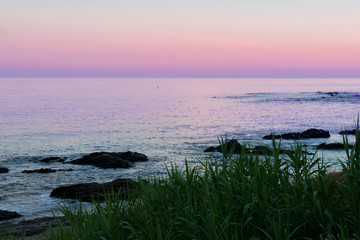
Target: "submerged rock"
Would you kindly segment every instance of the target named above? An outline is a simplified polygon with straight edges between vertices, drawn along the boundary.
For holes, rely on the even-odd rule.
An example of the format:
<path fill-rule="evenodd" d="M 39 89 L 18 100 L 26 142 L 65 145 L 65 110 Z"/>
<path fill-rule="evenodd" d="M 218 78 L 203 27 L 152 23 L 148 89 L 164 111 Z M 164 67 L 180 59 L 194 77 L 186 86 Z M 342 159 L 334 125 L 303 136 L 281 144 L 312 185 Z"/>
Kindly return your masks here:
<path fill-rule="evenodd" d="M 16 212 L 3 210 L 0 210 L 0 221 L 2 220 L 6 220 L 16 218 L 22 216 Z"/>
<path fill-rule="evenodd" d="M 322 143 L 317 146 L 318 149 L 331 150 L 340 150 L 344 149 L 344 144 L 340 143 L 333 143 L 325 144 L 327 143 Z M 350 145 L 349 144 L 349 148 L 351 148 L 354 146 Z"/>
<path fill-rule="evenodd" d="M 234 148 L 234 153 L 236 154 L 240 154 L 242 149 L 242 146 L 237 140 L 233 139 L 229 141 L 227 141 L 226 146 L 226 148 L 228 152 L 233 148 Z M 222 152 L 222 145 L 220 145 L 215 147 L 213 146 L 210 147 L 205 149 L 204 152 Z"/>
<path fill-rule="evenodd" d="M 62 162 L 62 163 L 64 162 L 66 158 L 56 157 L 49 157 L 47 158 L 41 159 L 40 162 L 47 163 Z"/>
<path fill-rule="evenodd" d="M 272 134 L 264 136 L 263 139 L 270 140 L 273 138 L 278 139 L 298 139 L 317 138 L 329 138 L 330 136 L 329 132 L 321 129 L 316 129 L 312 128 L 300 133 L 295 132 L 282 134 L 280 135 L 274 135 Z"/>
<path fill-rule="evenodd" d="M 355 135 L 356 133 L 356 129 L 352 129 L 354 130 L 344 130 L 339 132 L 339 134 L 344 135 Z"/>
<path fill-rule="evenodd" d="M 71 164 L 86 165 L 90 165 L 105 169 L 108 168 L 128 168 L 132 167 L 134 162 L 149 161 L 146 155 L 140 153 L 127 151 L 129 152 L 95 152 L 78 159 L 68 162 Z"/>
<path fill-rule="evenodd" d="M 9 171 L 9 169 L 8 168 L 0 167 L 0 174 L 3 173 L 8 173 Z"/>
<path fill-rule="evenodd" d="M 133 193 L 135 187 L 138 183 L 129 179 L 117 179 L 111 182 L 103 183 L 102 184 L 93 182 L 94 183 L 77 184 L 59 187 L 55 189 L 51 192 L 50 196 L 53 197 L 68 199 L 75 199 L 86 202 L 91 202 L 93 199 L 103 201 L 105 193 L 114 191 L 115 194 L 119 193 L 121 198 L 126 198 Z"/>
<path fill-rule="evenodd" d="M 58 170 L 46 168 L 40 168 L 42 169 L 29 170 L 25 170 L 21 172 L 24 173 L 51 173 L 59 171 L 72 171 L 72 169 L 60 169 Z"/>

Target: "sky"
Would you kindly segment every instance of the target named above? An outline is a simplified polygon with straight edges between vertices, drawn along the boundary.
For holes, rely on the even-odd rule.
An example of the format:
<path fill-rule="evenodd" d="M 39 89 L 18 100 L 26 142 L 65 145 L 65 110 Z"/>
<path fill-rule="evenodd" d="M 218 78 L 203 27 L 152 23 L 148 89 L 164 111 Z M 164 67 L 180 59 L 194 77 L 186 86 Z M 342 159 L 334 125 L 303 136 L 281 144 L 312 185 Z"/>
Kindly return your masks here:
<path fill-rule="evenodd" d="M 360 0 L 355 0 L 52 0 L 0 0 L 0 77 L 360 77 Z"/>

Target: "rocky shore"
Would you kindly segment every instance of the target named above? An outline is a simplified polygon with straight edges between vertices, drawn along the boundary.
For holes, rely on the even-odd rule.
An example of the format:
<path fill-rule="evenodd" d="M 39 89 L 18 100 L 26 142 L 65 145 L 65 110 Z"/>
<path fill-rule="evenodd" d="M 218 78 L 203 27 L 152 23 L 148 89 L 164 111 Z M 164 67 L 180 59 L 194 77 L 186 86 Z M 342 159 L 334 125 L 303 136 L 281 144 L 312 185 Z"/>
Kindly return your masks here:
<path fill-rule="evenodd" d="M 12 221 L 0 222 L 0 232 L 4 232 L 5 230 L 8 234 L 12 234 L 25 237 L 25 240 L 27 236 L 31 236 L 38 235 L 45 232 L 48 228 L 49 226 L 54 227 L 56 226 L 59 221 L 66 223 L 68 220 L 64 217 L 44 217 L 42 218 L 38 218 L 30 220 Z"/>
<path fill-rule="evenodd" d="M 126 151 L 128 152 L 94 152 L 77 159 L 69 161 L 67 158 L 55 157 L 44 158 L 39 160 L 42 164 L 46 164 L 49 168 L 43 168 L 24 170 L 21 173 L 28 174 L 49 174 L 61 171 L 73 171 L 69 168 L 59 169 L 59 162 L 61 166 L 78 165 L 88 165 L 103 169 L 120 168 L 129 168 L 134 167 L 137 162 L 141 162 L 148 161 L 148 157 L 141 153 Z M 104 194 L 111 192 L 118 193 L 121 198 L 126 199 L 129 195 L 133 194 L 136 187 L 139 183 L 130 179 L 124 178 L 119 178 L 112 181 L 103 183 L 96 182 L 84 183 L 60 186 L 52 190 L 50 194 L 51 197 L 63 199 L 75 199 L 80 201 L 89 202 L 96 200 L 100 201 L 104 200 Z M 30 220 L 21 220 L 21 215 L 15 212 L 2 210 L 0 208 L 0 232 L 5 230 L 9 232 L 28 236 L 41 233 L 49 226 L 54 226 L 58 220 L 65 221 L 65 218 L 41 218 Z M 252 153 L 259 155 L 266 155 L 273 154 L 273 150 L 265 145 L 258 145 L 251 147 L 245 145 L 241 145 L 237 140 L 232 139 L 221 145 L 215 146 L 211 146 L 205 149 L 204 152 L 221 152 L 233 150 L 233 154 L 240 154 L 241 152 Z M 302 132 L 292 132 L 280 134 L 272 134 L 264 136 L 263 139 L 267 140 L 272 139 L 291 139 L 330 138 L 330 133 L 325 130 L 312 128 Z M 340 143 L 322 143 L 314 147 L 315 149 L 332 150 L 337 150 L 344 149 L 344 144 Z M 5 174 L 9 173 L 9 169 L 4 166 L 0 166 L 0 174 Z M 338 134 L 355 134 L 354 130 L 344 130 Z M 281 149 L 279 153 L 286 153 L 292 151 L 287 149 Z"/>

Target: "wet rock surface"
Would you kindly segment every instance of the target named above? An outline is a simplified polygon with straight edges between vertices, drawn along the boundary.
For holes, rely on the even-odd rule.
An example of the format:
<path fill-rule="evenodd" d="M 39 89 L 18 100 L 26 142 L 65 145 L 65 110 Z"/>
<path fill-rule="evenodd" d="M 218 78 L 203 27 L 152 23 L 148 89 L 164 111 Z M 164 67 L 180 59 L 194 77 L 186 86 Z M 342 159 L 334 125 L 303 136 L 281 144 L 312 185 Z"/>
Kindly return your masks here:
<path fill-rule="evenodd" d="M 298 139 L 317 138 L 329 138 L 330 136 L 329 132 L 325 130 L 312 128 L 300 133 L 297 132 L 287 133 L 279 135 L 274 135 L 272 134 L 264 136 L 263 139 L 270 140 L 273 138 L 278 139 Z"/>
<path fill-rule="evenodd" d="M 91 165 L 97 167 L 106 169 L 107 168 L 128 168 L 132 167 L 134 162 L 138 162 L 149 161 L 146 155 L 140 153 L 127 151 L 129 152 L 95 152 L 78 159 L 69 162 L 70 164 L 87 165 Z"/>
<path fill-rule="evenodd" d="M 47 163 L 52 163 L 59 162 L 63 163 L 66 159 L 67 158 L 55 157 L 50 157 L 42 159 L 41 158 L 40 162 Z"/>
<path fill-rule="evenodd" d="M 129 179 L 117 179 L 113 181 L 105 183 L 97 183 L 95 182 L 91 183 L 77 184 L 59 187 L 53 190 L 50 195 L 52 197 L 68 199 L 75 199 L 86 202 L 91 202 L 93 199 L 101 201 L 104 200 L 104 194 L 114 191 L 114 193 L 119 193 L 119 196 L 124 199 L 128 197 L 128 195 L 133 193 L 135 187 L 138 183 Z"/>
<path fill-rule="evenodd" d="M 339 134 L 344 135 L 355 135 L 356 133 L 356 129 L 352 129 L 354 130 L 344 130 L 339 132 Z"/>
<path fill-rule="evenodd" d="M 0 221 L 5 220 L 7 220 L 15 218 L 22 216 L 16 212 L 3 210 L 0 210 Z"/>
<path fill-rule="evenodd" d="M 322 143 L 317 146 L 318 149 L 331 150 L 340 150 L 344 149 L 344 144 L 340 143 L 333 143 L 325 144 L 327 143 Z M 354 146 L 350 145 L 349 144 L 349 148 L 351 148 Z"/>
<path fill-rule="evenodd" d="M 9 169 L 4 167 L 0 167 L 0 174 L 4 173 L 8 173 L 9 171 Z"/>
<path fill-rule="evenodd" d="M 242 146 L 237 140 L 233 139 L 228 141 L 227 140 L 226 144 L 222 144 L 225 146 L 220 145 L 215 147 L 213 146 L 210 147 L 205 149 L 204 152 L 222 152 L 222 147 L 225 148 L 226 146 L 226 150 L 229 152 L 233 147 L 234 149 L 234 153 L 236 154 L 240 154 L 242 149 Z"/>
<path fill-rule="evenodd" d="M 29 170 L 25 170 L 21 172 L 24 173 L 53 173 L 59 171 L 72 171 L 72 169 L 58 169 L 58 170 L 46 168 L 40 168 L 42 169 Z"/>
<path fill-rule="evenodd" d="M 22 236 L 31 236 L 36 235 L 42 233 L 47 230 L 49 226 L 55 227 L 58 221 L 60 221 L 64 223 L 68 222 L 65 217 L 46 217 L 42 218 L 38 218 L 30 220 L 15 221 L 9 222 L 9 221 L 1 223 L 0 224 L 0 232 L 5 231 L 10 234 L 14 234 Z"/>
<path fill-rule="evenodd" d="M 252 153 L 258 155 L 272 155 L 273 153 L 272 149 L 269 147 L 264 145 L 260 145 L 252 147 L 246 148 L 247 147 L 241 145 L 238 141 L 233 139 L 233 140 L 228 141 L 226 145 L 226 150 L 229 152 L 233 147 L 234 149 L 234 154 L 240 154 L 243 148 L 244 148 L 245 153 Z M 219 146 L 212 146 L 205 149 L 204 152 L 222 152 L 222 148 L 219 144 Z M 288 150 L 280 149 L 280 153 L 285 153 L 292 152 L 294 151 Z"/>

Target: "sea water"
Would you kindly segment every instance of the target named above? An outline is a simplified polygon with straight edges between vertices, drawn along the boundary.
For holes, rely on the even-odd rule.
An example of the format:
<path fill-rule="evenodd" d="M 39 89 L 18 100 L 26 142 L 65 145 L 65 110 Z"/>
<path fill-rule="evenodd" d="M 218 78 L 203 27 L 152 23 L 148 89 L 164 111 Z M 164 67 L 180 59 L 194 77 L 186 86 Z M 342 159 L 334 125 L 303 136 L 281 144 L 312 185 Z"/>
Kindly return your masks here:
<path fill-rule="evenodd" d="M 73 79 L 29 78 L 17 79 L 0 79 L 0 167 L 6 167 L 10 169 L 9 173 L 0 174 L 0 209 L 19 212 L 29 218 L 52 215 L 62 203 L 75 203 L 75 201 L 62 200 L 49 197 L 51 190 L 59 186 L 71 184 L 93 182 L 106 182 L 118 178 L 129 178 L 163 176 L 166 172 L 166 167 L 175 164 L 182 168 L 186 158 L 190 164 L 195 165 L 206 158 L 203 149 L 218 144 L 218 137 L 237 138 L 242 144 L 269 144 L 269 140 L 262 140 L 263 136 L 271 133 L 300 132 L 313 128 L 328 130 L 332 136 L 328 139 L 313 139 L 303 140 L 309 152 L 315 152 L 317 145 L 321 143 L 342 142 L 342 137 L 338 132 L 344 129 L 353 129 L 360 109 L 360 79 L 223 79 L 219 78 L 187 79 L 156 78 L 150 79 Z M 149 157 L 149 161 L 136 163 L 135 167 L 128 169 L 101 169 L 94 167 L 58 163 L 48 164 L 39 162 L 41 158 L 53 156 L 66 157 L 71 160 L 92 152 L 103 151 L 129 151 L 144 153 Z M 345 158 L 344 151 L 319 151 L 318 156 L 338 166 L 339 161 Z M 74 171 L 42 174 L 23 174 L 22 170 L 31 170 L 40 168 L 66 169 L 70 168 Z M 283 140 L 284 149 L 295 142 L 292 140 Z M 211 157 L 220 157 L 220 154 L 213 153 Z"/>

